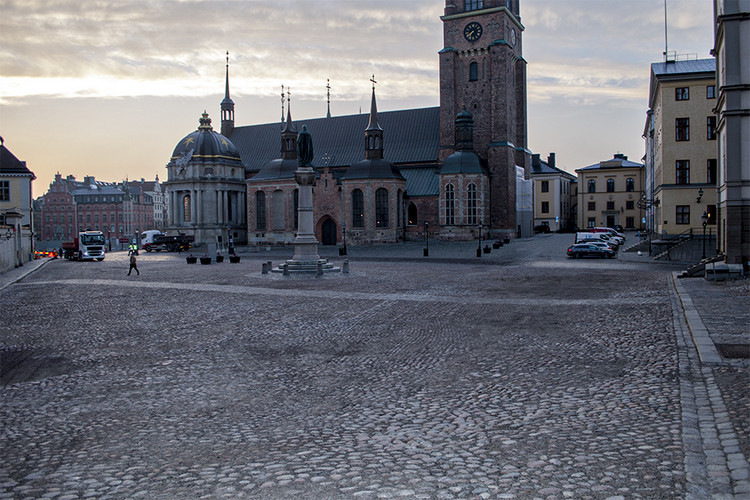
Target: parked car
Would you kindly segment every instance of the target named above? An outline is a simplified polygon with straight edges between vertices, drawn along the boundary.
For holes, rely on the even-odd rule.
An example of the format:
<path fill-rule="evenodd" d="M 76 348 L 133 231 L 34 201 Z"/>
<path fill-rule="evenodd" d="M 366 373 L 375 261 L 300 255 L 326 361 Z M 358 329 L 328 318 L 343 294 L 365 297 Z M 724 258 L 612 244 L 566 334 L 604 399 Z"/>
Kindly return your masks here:
<path fill-rule="evenodd" d="M 598 245 L 587 243 L 582 243 L 580 244 L 574 244 L 567 249 L 567 255 L 571 258 L 597 257 L 602 258 L 614 258 L 615 252 L 609 248 L 604 248 Z"/>
<path fill-rule="evenodd" d="M 607 242 L 599 240 L 585 240 L 584 243 L 589 244 L 591 244 L 599 246 L 603 248 L 611 249 L 616 252 L 618 247 L 617 246 L 617 245 L 610 242 Z"/>
<path fill-rule="evenodd" d="M 573 243 L 585 243 L 592 240 L 597 241 L 603 241 L 609 244 L 616 249 L 620 244 L 622 240 L 606 233 L 601 232 L 597 233 L 589 232 L 586 233 L 580 232 L 576 233 L 576 237 Z"/>
<path fill-rule="evenodd" d="M 603 233 L 611 235 L 620 238 L 624 241 L 625 239 L 625 235 L 617 230 L 613 228 L 603 227 L 593 227 L 595 228 L 590 228 L 590 232 L 599 233 Z"/>
<path fill-rule="evenodd" d="M 537 233 L 550 233 L 550 228 L 548 224 L 542 224 L 534 226 L 534 232 Z"/>

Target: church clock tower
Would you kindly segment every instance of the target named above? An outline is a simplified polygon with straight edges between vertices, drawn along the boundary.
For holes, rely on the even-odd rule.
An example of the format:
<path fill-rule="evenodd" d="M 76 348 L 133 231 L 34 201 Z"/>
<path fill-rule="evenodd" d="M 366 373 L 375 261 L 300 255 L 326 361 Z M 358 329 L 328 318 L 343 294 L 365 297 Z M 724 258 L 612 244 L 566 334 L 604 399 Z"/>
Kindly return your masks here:
<path fill-rule="evenodd" d="M 527 148 L 526 63 L 522 56 L 522 33 L 524 28 L 520 21 L 519 0 L 447 0 L 442 18 L 444 29 L 444 47 L 440 52 L 440 162 L 455 151 L 455 117 L 465 107 L 474 117 L 474 151 L 487 166 L 490 178 L 490 199 L 486 200 L 493 237 L 504 237 L 515 233 L 521 225 L 523 234 L 527 232 L 526 222 L 517 211 L 516 194 L 517 166 L 524 177 L 528 177 L 530 154 Z"/>

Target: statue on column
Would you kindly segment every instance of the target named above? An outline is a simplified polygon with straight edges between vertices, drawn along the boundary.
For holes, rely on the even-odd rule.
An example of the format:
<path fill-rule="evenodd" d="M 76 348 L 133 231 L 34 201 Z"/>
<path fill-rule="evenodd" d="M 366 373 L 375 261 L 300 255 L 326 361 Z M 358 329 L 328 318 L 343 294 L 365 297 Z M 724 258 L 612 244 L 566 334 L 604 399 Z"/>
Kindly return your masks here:
<path fill-rule="evenodd" d="M 303 125 L 303 130 L 299 133 L 297 142 L 298 152 L 298 161 L 300 167 L 307 167 L 311 166 L 313 155 L 313 148 L 312 137 L 310 133 L 307 129 L 306 125 Z"/>

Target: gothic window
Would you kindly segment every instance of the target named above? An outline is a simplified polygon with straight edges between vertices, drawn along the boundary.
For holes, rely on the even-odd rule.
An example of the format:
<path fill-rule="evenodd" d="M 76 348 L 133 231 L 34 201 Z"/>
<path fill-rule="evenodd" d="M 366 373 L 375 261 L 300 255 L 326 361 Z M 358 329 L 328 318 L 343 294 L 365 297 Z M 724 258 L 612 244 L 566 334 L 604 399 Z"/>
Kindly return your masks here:
<path fill-rule="evenodd" d="M 417 208 L 413 202 L 411 202 L 408 207 L 407 219 L 407 223 L 409 226 L 413 226 L 417 225 L 418 215 Z"/>
<path fill-rule="evenodd" d="M 375 194 L 375 205 L 376 227 L 389 227 L 389 214 L 388 191 L 383 188 L 379 188 Z"/>
<path fill-rule="evenodd" d="M 467 188 L 467 224 L 478 224 L 477 197 L 477 188 L 475 184 L 471 183 Z"/>
<path fill-rule="evenodd" d="M 445 225 L 455 225 L 455 187 L 451 184 L 447 184 L 445 188 Z"/>
<path fill-rule="evenodd" d="M 472 61 L 469 66 L 469 81 L 477 81 L 478 79 L 478 65 L 476 61 Z"/>
<path fill-rule="evenodd" d="M 362 191 L 358 189 L 353 190 L 351 195 L 352 205 L 352 227 L 357 228 L 364 228 L 364 199 Z"/>
<path fill-rule="evenodd" d="M 614 179 L 608 179 L 607 182 L 607 192 L 615 192 L 615 183 Z"/>
<path fill-rule="evenodd" d="M 185 195 L 183 199 L 183 221 L 188 222 L 192 220 L 191 209 L 191 195 Z"/>
<path fill-rule="evenodd" d="M 588 182 L 588 192 L 591 193 L 595 193 L 596 191 L 596 182 L 594 179 L 590 179 Z"/>
<path fill-rule="evenodd" d="M 634 192 L 634 179 L 632 178 L 627 178 L 626 181 L 626 191 L 629 192 Z"/>
<path fill-rule="evenodd" d="M 262 231 L 266 229 L 266 206 L 265 193 L 262 191 L 258 191 L 256 194 L 256 230 Z"/>
<path fill-rule="evenodd" d="M 275 190 L 272 194 L 272 204 L 273 210 L 272 221 L 274 230 L 282 230 L 285 228 L 284 213 L 284 195 L 282 190 Z"/>

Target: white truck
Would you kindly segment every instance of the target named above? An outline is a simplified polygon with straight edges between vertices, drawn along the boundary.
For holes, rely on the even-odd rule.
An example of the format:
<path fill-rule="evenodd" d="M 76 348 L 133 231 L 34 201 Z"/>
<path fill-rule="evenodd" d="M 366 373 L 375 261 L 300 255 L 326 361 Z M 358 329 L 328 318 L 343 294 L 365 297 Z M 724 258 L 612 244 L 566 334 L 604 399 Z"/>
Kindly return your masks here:
<path fill-rule="evenodd" d="M 63 257 L 70 260 L 94 260 L 103 261 L 105 257 L 105 251 L 106 247 L 104 234 L 100 231 L 81 231 L 72 241 L 62 242 Z"/>

